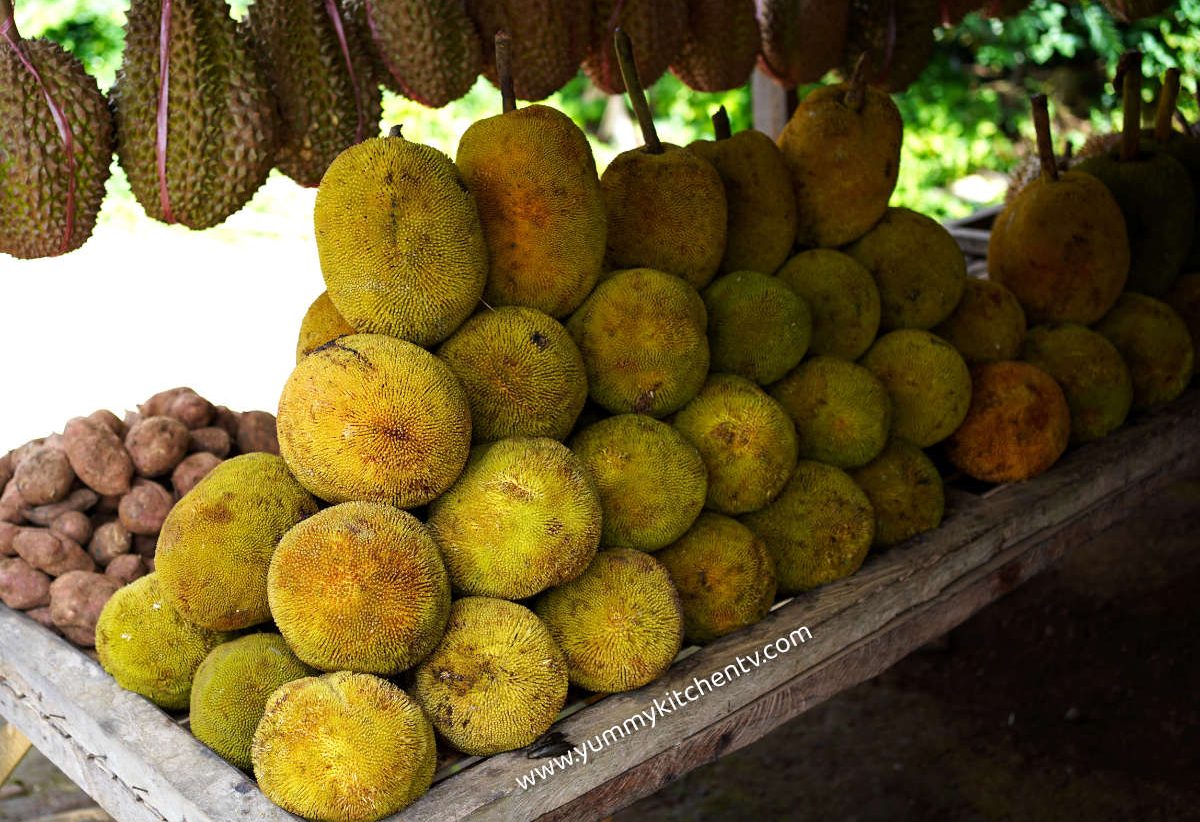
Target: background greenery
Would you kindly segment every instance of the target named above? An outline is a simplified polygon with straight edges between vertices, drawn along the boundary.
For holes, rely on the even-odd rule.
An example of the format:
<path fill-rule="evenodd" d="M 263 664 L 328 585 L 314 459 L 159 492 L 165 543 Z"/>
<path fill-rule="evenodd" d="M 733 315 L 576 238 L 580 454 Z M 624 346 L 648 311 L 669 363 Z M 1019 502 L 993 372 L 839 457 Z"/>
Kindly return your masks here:
<path fill-rule="evenodd" d="M 1035 0 L 1024 12 L 1004 22 L 972 15 L 952 29 L 938 29 L 935 57 L 919 81 L 895 98 L 907 126 L 896 202 L 943 219 L 967 214 L 1003 195 L 1002 175 L 1030 154 L 1028 96 L 1040 90 L 1050 95 L 1059 138 L 1079 143 L 1095 130 L 1108 130 L 1115 121 L 1115 97 L 1108 82 L 1120 53 L 1133 47 L 1144 51 L 1145 100 L 1153 100 L 1160 74 L 1168 67 L 1180 67 L 1184 76 L 1183 112 L 1193 121 L 1197 118 L 1196 84 L 1200 71 L 1200 0 L 1180 0 L 1171 15 L 1119 27 L 1098 2 L 1065 3 Z M 112 84 L 120 64 L 126 0 L 17 0 L 17 21 L 24 36 L 49 36 L 76 54 L 105 89 Z M 679 144 L 710 135 L 709 116 L 717 105 L 726 105 L 736 129 L 749 127 L 751 103 L 748 89 L 719 94 L 695 94 L 668 73 L 649 90 L 662 138 Z M 459 136 L 472 121 L 499 111 L 499 94 L 482 78 L 466 97 L 441 110 L 430 110 L 390 94 L 385 98 L 384 122 L 404 122 L 407 136 L 428 142 L 453 155 Z M 623 147 L 621 134 L 613 134 L 609 101 L 580 75 L 548 102 L 565 110 L 588 131 L 601 168 Z M 243 15 L 249 0 L 231 0 L 235 16 Z M 271 196 L 255 199 L 252 208 L 270 208 Z M 128 196 L 119 176 L 113 186 L 116 197 Z"/>

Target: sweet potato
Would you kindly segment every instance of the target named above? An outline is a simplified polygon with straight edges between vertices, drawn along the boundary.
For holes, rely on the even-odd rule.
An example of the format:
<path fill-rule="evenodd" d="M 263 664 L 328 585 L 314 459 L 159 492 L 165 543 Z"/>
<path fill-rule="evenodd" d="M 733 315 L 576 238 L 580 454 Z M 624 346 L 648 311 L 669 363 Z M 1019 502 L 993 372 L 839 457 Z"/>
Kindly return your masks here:
<path fill-rule="evenodd" d="M 155 555 L 157 546 L 157 535 L 133 535 L 132 553 L 136 554 L 147 560 L 152 560 Z"/>
<path fill-rule="evenodd" d="M 91 557 L 76 543 L 72 540 L 56 536 L 45 528 L 21 528 L 13 539 L 13 546 L 19 556 L 34 568 L 56 577 L 73 570 L 94 571 L 96 567 Z"/>
<path fill-rule="evenodd" d="M 60 501 L 55 503 L 24 509 L 22 513 L 27 522 L 40 526 L 48 526 L 55 520 L 64 513 L 86 511 L 94 506 L 99 500 L 99 495 L 87 488 L 77 488 Z"/>
<path fill-rule="evenodd" d="M 0 558 L 0 600 L 8 607 L 19 610 L 26 610 L 50 604 L 49 594 L 50 578 L 44 573 L 34 568 L 21 558 Z"/>
<path fill-rule="evenodd" d="M 214 410 L 213 405 L 189 387 L 179 387 L 157 393 L 138 408 L 145 417 L 158 416 L 168 416 L 178 420 L 190 429 L 201 428 L 209 425 L 213 417 Z"/>
<path fill-rule="evenodd" d="M 70 491 L 75 475 L 66 454 L 60 449 L 49 445 L 43 445 L 29 451 L 21 460 L 14 472 L 13 482 L 27 505 L 34 506 L 57 502 L 65 498 Z"/>
<path fill-rule="evenodd" d="M 210 426 L 190 431 L 189 439 L 189 451 L 194 453 L 206 452 L 221 458 L 227 457 L 232 447 L 232 440 L 229 434 L 222 428 L 218 426 Z"/>
<path fill-rule="evenodd" d="M 119 556 L 127 554 L 131 550 L 133 542 L 132 535 L 126 527 L 119 521 L 111 521 L 97 526 L 88 545 L 88 552 L 97 564 L 101 566 L 106 566 Z"/>
<path fill-rule="evenodd" d="M 240 414 L 223 405 L 215 406 L 212 425 L 223 429 L 230 435 L 231 439 L 236 442 Z"/>
<path fill-rule="evenodd" d="M 0 521 L 0 557 L 16 556 L 16 552 L 12 545 L 13 539 L 20 527 L 12 523 Z"/>
<path fill-rule="evenodd" d="M 123 494 L 117 495 L 102 495 L 97 503 L 90 512 L 94 516 L 104 516 L 108 515 L 109 519 L 115 517 Z"/>
<path fill-rule="evenodd" d="M 147 574 L 148 570 L 145 559 L 137 554 L 124 554 L 113 559 L 105 569 L 105 574 L 117 581 L 123 586 Z"/>
<path fill-rule="evenodd" d="M 17 524 L 24 522 L 23 513 L 27 506 L 17 489 L 15 480 L 10 480 L 0 495 L 0 522 L 5 522 Z"/>
<path fill-rule="evenodd" d="M 80 511 L 66 511 L 61 514 L 50 523 L 50 532 L 56 536 L 67 538 L 81 545 L 87 545 L 92 538 L 93 532 L 91 521 L 87 515 Z"/>
<path fill-rule="evenodd" d="M 0 457 L 0 488 L 6 486 L 13 474 L 12 451 Z"/>
<path fill-rule="evenodd" d="M 137 474 L 144 477 L 155 477 L 167 474 L 181 461 L 187 452 L 189 437 L 188 430 L 184 424 L 174 418 L 163 416 L 154 416 L 145 418 L 129 429 L 125 439 L 125 447 L 131 458 Z"/>
<path fill-rule="evenodd" d="M 130 491 L 122 497 L 118 510 L 119 521 L 133 534 L 150 535 L 157 534 L 163 522 L 174 503 L 174 499 L 164 487 L 150 480 L 136 480 Z"/>
<path fill-rule="evenodd" d="M 45 605 L 25 611 L 25 615 L 39 624 L 56 634 L 62 634 L 53 623 L 49 606 Z"/>
<path fill-rule="evenodd" d="M 178 497 L 182 497 L 187 493 L 210 471 L 222 462 L 219 458 L 210 453 L 204 452 L 198 452 L 188 456 L 177 466 L 172 474 L 172 484 Z"/>
<path fill-rule="evenodd" d="M 123 494 L 129 489 L 134 469 L 132 458 L 117 434 L 103 424 L 84 418 L 75 418 L 67 423 L 64 433 L 64 447 L 72 468 L 84 483 L 101 494 Z"/>
<path fill-rule="evenodd" d="M 121 586 L 120 581 L 101 573 L 73 571 L 61 576 L 50 585 L 50 607 L 52 620 L 67 638 L 79 645 L 94 646 L 95 627 L 101 611 L 108 600 Z"/>
<path fill-rule="evenodd" d="M 276 429 L 276 418 L 267 411 L 250 411 L 241 413 L 238 420 L 238 427 L 236 439 L 240 453 L 265 452 L 277 455 L 280 453 Z"/>
<path fill-rule="evenodd" d="M 102 409 L 94 412 L 85 418 L 91 422 L 101 425 L 109 430 L 119 438 L 123 438 L 125 431 L 124 423 L 112 412 L 108 410 Z"/>

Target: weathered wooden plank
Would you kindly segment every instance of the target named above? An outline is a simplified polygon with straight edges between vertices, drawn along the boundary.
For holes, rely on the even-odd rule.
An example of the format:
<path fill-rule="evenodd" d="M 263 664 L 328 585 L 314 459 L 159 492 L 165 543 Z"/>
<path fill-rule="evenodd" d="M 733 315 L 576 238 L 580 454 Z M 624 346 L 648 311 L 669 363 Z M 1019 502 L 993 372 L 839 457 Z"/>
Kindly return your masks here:
<path fill-rule="evenodd" d="M 32 746 L 31 741 L 13 725 L 6 723 L 0 723 L 0 785 L 4 784 L 15 770 Z"/>
<path fill-rule="evenodd" d="M 966 256 L 971 257 L 986 258 L 991 231 L 987 230 L 961 227 L 948 227 L 949 232 Z"/>

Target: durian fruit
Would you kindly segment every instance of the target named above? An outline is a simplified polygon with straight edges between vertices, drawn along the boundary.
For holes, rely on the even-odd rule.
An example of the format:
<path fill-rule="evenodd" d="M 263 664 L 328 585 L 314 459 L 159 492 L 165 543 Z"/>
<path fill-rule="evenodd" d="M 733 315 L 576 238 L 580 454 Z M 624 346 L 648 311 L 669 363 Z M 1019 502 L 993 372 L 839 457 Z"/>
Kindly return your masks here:
<path fill-rule="evenodd" d="M 568 663 L 545 624 L 528 607 L 501 599 L 474 596 L 454 601 L 443 640 L 414 671 L 413 695 L 440 734 L 460 751 L 481 757 L 527 746 L 547 731 L 564 705 L 568 689 Z"/>
<path fill-rule="evenodd" d="M 451 335 L 475 309 L 482 294 L 488 270 L 487 250 L 474 199 L 451 160 L 434 148 L 405 140 L 396 128 L 386 137 L 369 139 L 342 152 L 329 167 L 317 192 L 314 214 L 315 235 L 322 273 L 331 299 L 339 312 L 358 332 L 386 334 L 429 347 Z"/>
<path fill-rule="evenodd" d="M 684 84 L 697 91 L 710 92 L 731 90 L 747 84 L 757 59 L 760 41 L 760 32 L 757 20 L 754 0 L 687 0 L 687 24 L 686 35 L 678 54 L 671 63 L 671 70 Z"/>
<path fill-rule="evenodd" d="M 611 693 L 636 689 L 663 675 L 683 645 L 683 618 L 679 596 L 666 569 L 650 555 L 630 549 L 614 548 L 599 552 L 586 571 L 577 579 L 546 591 L 535 601 L 534 612 L 541 618 L 566 658 L 570 683 L 595 692 Z"/>
<path fill-rule="evenodd" d="M 703 644 L 765 619 L 775 598 L 777 583 L 773 561 L 765 543 L 739 521 L 718 514 L 705 512 L 682 538 L 655 555 L 667 570 L 679 594 L 684 621 L 685 639 L 691 643 Z"/>
<path fill-rule="evenodd" d="M 657 270 L 643 268 L 617 272 L 602 281 L 566 324 L 584 359 L 591 399 L 612 413 L 641 413 L 660 418 L 680 408 L 698 392 L 707 375 L 710 355 L 706 332 L 707 314 L 699 293 L 681 279 Z"/>
<path fill-rule="evenodd" d="M 429 529 L 410 514 L 381 503 L 351 502 L 329 507 L 296 525 L 283 535 L 271 559 L 267 587 L 272 617 L 291 650 L 306 664 L 324 671 L 348 670 L 390 676 L 417 664 L 438 644 L 446 625 L 450 606 L 450 583 L 441 555 Z"/>
<path fill-rule="evenodd" d="M 1156 114 L 1155 128 L 1151 133 L 1153 140 L 1152 146 L 1174 157 L 1187 170 L 1193 191 L 1195 219 L 1192 243 L 1182 269 L 1186 271 L 1200 269 L 1200 136 L 1189 131 L 1177 132 L 1172 129 L 1172 123 L 1178 114 L 1176 105 L 1180 88 L 1180 72 L 1178 68 L 1170 68 L 1165 74 Z"/>
<path fill-rule="evenodd" d="M 996 483 L 1021 481 L 1042 473 L 1051 467 L 1065 451 L 1070 437 L 1070 411 L 1063 391 L 1051 376 L 1037 367 L 1023 362 L 1006 361 L 979 365 L 972 369 L 972 393 L 970 409 L 962 424 L 949 439 L 946 454 L 953 465 L 975 479 Z"/>
<path fill-rule="evenodd" d="M 810 310 L 813 327 L 809 350 L 813 355 L 833 356 L 855 361 L 871 346 L 878 332 L 881 311 L 879 290 L 870 272 L 848 255 L 832 249 L 813 249 L 793 256 L 777 273 L 777 278 L 804 299 Z"/>
<path fill-rule="evenodd" d="M 1060 172 L 1052 150 L 1048 110 L 1044 95 L 1033 97 L 1033 111 L 1042 171 L 1041 176 L 1028 184 L 1006 205 L 994 222 L 988 249 L 989 278 L 1013 291 L 1031 322 L 1068 322 L 1086 324 L 1097 321 L 1112 305 L 1126 283 L 1130 256 L 1125 217 L 1109 190 L 1093 176 L 1075 170 Z"/>
<path fill-rule="evenodd" d="M 132 0 L 127 16 L 124 58 L 112 94 L 115 110 L 119 160 L 135 196 L 150 218 L 199 230 L 216 225 L 245 205 L 266 179 L 274 161 L 278 135 L 278 113 L 246 28 L 236 25 L 224 0 Z"/>
<path fill-rule="evenodd" d="M 870 82 L 888 92 L 902 92 L 918 78 L 933 56 L 935 42 L 933 32 L 939 21 L 937 4 L 928 0 L 851 0 L 842 71 L 849 76 L 864 52 L 871 67 Z"/>
<path fill-rule="evenodd" d="M 887 388 L 867 368 L 836 357 L 817 356 L 804 362 L 771 388 L 771 394 L 783 407 L 795 425 L 800 458 L 819 461 L 842 468 L 861 466 L 875 458 L 887 443 L 891 424 L 892 407 Z"/>
<path fill-rule="evenodd" d="M 1187 327 L 1192 340 L 1194 350 L 1200 357 L 1200 273 L 1193 273 L 1180 276 L 1166 299 L 1167 304 L 1176 311 Z"/>
<path fill-rule="evenodd" d="M 318 502 L 295 480 L 281 457 L 261 452 L 244 454 L 218 464 L 172 508 L 161 527 L 154 561 L 163 595 L 186 620 L 213 630 L 236 630 L 265 622 L 272 618 L 267 599 L 267 571 L 278 540 L 295 524 L 317 512 Z"/>
<path fill-rule="evenodd" d="M 930 329 L 950 316 L 961 298 L 966 282 L 966 259 L 955 240 L 943 226 L 926 216 L 901 206 L 887 209 L 881 220 L 856 242 L 846 248 L 845 252 L 870 271 L 878 286 L 881 302 L 881 329 L 913 328 Z"/>
<path fill-rule="evenodd" d="M 468 16 L 463 0 L 362 0 L 362 16 L 374 46 L 384 84 L 396 92 L 429 108 L 439 108 L 465 95 L 473 85 L 482 68 L 482 46 L 474 24 Z"/>
<path fill-rule="evenodd" d="M 1101 0 L 1104 6 L 1115 19 L 1123 23 L 1129 23 L 1147 17 L 1163 13 L 1174 4 L 1173 0 Z"/>
<path fill-rule="evenodd" d="M 845 44 L 850 5 L 849 0 L 758 0 L 758 18 L 762 36 L 758 64 L 762 70 L 786 88 L 819 81 L 827 72 L 841 62 Z"/>
<path fill-rule="evenodd" d="M 931 446 L 944 439 L 957 429 L 965 417 L 971 402 L 971 375 L 962 357 L 949 343 L 931 333 L 916 329 L 901 329 L 881 336 L 860 361 L 887 389 L 892 402 L 892 420 L 890 433 L 923 448 Z"/>
<path fill-rule="evenodd" d="M 329 297 L 328 292 L 324 291 L 312 303 L 302 319 L 296 349 L 296 361 L 298 362 L 318 348 L 338 337 L 356 333 L 336 309 Z"/>
<path fill-rule="evenodd" d="M 437 349 L 438 357 L 446 363 L 461 383 L 469 403 L 474 442 L 488 442 L 507 437 L 547 437 L 562 440 L 570 433 L 587 397 L 588 387 L 583 359 L 575 342 L 559 322 L 533 308 L 507 306 L 476 314 Z"/>
<path fill-rule="evenodd" d="M 955 346 L 968 365 L 1018 358 L 1026 329 L 1025 315 L 1017 298 L 1008 288 L 996 282 L 975 278 L 967 278 L 962 296 L 952 314 L 933 329 L 933 333 Z"/>
<path fill-rule="evenodd" d="M 675 415 L 672 425 L 700 452 L 708 475 L 706 507 L 721 513 L 735 515 L 761 509 L 777 496 L 786 484 L 796 466 L 797 442 L 795 429 L 784 408 L 750 380 L 731 374 L 713 374 L 695 397 Z"/>
<path fill-rule="evenodd" d="M 0 252 L 24 259 L 59 255 L 80 247 L 91 235 L 104 195 L 114 147 L 114 128 L 111 112 L 94 79 L 87 75 L 79 61 L 58 45 L 46 39 L 23 40 L 17 30 L 9 2 L 0 3 L 0 28 L 5 42 L 0 55 Z"/>
<path fill-rule="evenodd" d="M 254 633 L 219 645 L 208 654 L 195 673 L 189 702 L 189 728 L 198 739 L 236 767 L 248 770 L 252 768 L 251 749 L 254 732 L 262 717 L 267 700 L 277 688 L 290 681 L 313 675 L 315 671 L 296 658 L 278 633 Z"/>
<path fill-rule="evenodd" d="M 555 109 L 535 104 L 522 109 L 506 108 L 502 114 L 476 121 L 462 134 L 455 161 L 477 204 L 490 265 L 484 297 L 490 306 L 524 305 L 558 318 L 573 312 L 594 287 L 602 269 L 606 245 L 607 219 L 594 159 L 585 135 L 570 119 Z M 500 45 L 502 88 L 511 91 L 507 54 L 510 46 Z"/>
<path fill-rule="evenodd" d="M 666 70 L 679 53 L 686 36 L 688 15 L 687 0 L 596 0 L 592 4 L 591 34 L 587 51 L 582 67 L 594 84 L 606 94 L 621 94 L 627 90 L 614 41 L 614 34 L 618 28 L 626 32 L 633 42 L 638 58 L 638 74 L 645 86 L 652 85 Z"/>
<path fill-rule="evenodd" d="M 652 268 L 681 277 L 698 290 L 714 278 L 724 256 L 727 226 L 727 210 L 723 180 L 712 164 L 690 151 L 659 141 L 633 56 L 629 33 L 619 29 L 616 38 L 631 102 L 640 125 L 646 145 L 619 154 L 601 174 L 601 187 L 608 219 L 606 262 L 607 269 Z M 631 0 L 626 8 L 638 6 Z"/>
<path fill-rule="evenodd" d="M 713 117 L 716 141 L 699 140 L 689 144 L 688 149 L 712 164 L 722 179 L 727 207 L 726 246 L 719 269 L 724 273 L 751 271 L 772 274 L 785 262 L 795 241 L 797 219 L 796 200 L 782 156 L 775 142 L 761 132 L 751 129 L 731 135 L 726 111 L 722 106 Z"/>
<path fill-rule="evenodd" d="M 483 52 L 483 74 L 498 88 L 503 87 L 495 46 L 497 32 L 505 32 L 511 38 L 512 82 L 516 98 L 532 101 L 542 100 L 559 90 L 575 76 L 586 53 L 592 22 L 592 3 L 588 0 L 467 0 L 466 8 L 479 33 Z"/>
<path fill-rule="evenodd" d="M 579 576 L 593 558 L 601 540 L 602 506 L 596 485 L 582 460 L 562 444 L 548 439 L 512 438 L 477 447 L 458 481 L 429 507 L 428 526 L 443 556 L 454 590 L 465 595 L 523 599 Z"/>
<path fill-rule="evenodd" d="M 1193 376 L 1195 354 L 1187 327 L 1178 314 L 1166 303 L 1140 294 L 1122 294 L 1113 309 L 1093 327 L 1114 345 L 1128 365 L 1133 385 L 1133 409 L 1138 410 L 1152 409 L 1171 401 L 1181 394 Z"/>
<path fill-rule="evenodd" d="M 444 362 L 414 345 L 384 335 L 360 334 L 337 338 L 301 360 L 290 375 L 281 394 L 277 422 L 281 455 L 299 482 L 318 497 L 331 503 L 358 499 L 385 502 L 403 508 L 425 505 L 448 488 L 457 478 L 467 460 L 472 437 L 468 399 L 458 379 Z"/>
<path fill-rule="evenodd" d="M 339 4 L 330 0 L 255 0 L 248 12 L 246 20 L 280 114 L 279 144 L 275 162 L 280 171 L 303 186 L 316 187 L 329 165 L 343 149 L 378 134 L 381 111 L 381 95 L 365 44 L 361 43 Z"/>
<path fill-rule="evenodd" d="M 232 639 L 233 635 L 196 626 L 174 609 L 162 594 L 157 573 L 150 573 L 119 589 L 104 605 L 96 625 L 96 649 L 100 663 L 121 687 L 139 694 L 165 709 L 176 710 L 187 707 L 195 673 L 210 651 L 219 645 Z"/>
<path fill-rule="evenodd" d="M 1111 192 L 1124 217 L 1130 248 L 1130 264 L 1127 289 L 1159 297 L 1167 292 L 1178 275 L 1191 247 L 1196 221 L 1196 198 L 1186 168 L 1167 152 L 1146 151 L 1141 144 L 1141 55 L 1132 51 L 1122 58 L 1124 121 L 1120 145 L 1105 154 L 1090 157 L 1075 165 L 1074 170 L 1096 176 Z"/>
<path fill-rule="evenodd" d="M 850 243 L 865 234 L 884 214 L 896 184 L 900 160 L 902 124 L 898 109 L 886 93 L 868 85 L 862 64 L 849 83 L 820 88 L 805 97 L 797 107 L 779 137 L 779 145 L 792 178 L 798 209 L 797 244 L 807 247 L 834 247 Z"/>
<path fill-rule="evenodd" d="M 437 757 L 433 728 L 416 701 L 391 682 L 371 675 L 343 671 L 291 681 L 272 693 L 254 735 L 252 750 L 253 772 L 262 793 L 286 811 L 308 819 L 344 822 L 372 822 L 397 812 L 425 793 L 432 783 Z"/>
<path fill-rule="evenodd" d="M 602 546 L 635 548 L 644 551 L 656 551 L 677 540 L 695 522 L 706 500 L 708 474 L 699 450 L 671 426 L 643 415 L 625 414 L 602 420 L 580 431 L 571 441 L 571 447 L 595 482 L 602 506 Z"/>
<path fill-rule="evenodd" d="M 762 385 L 774 383 L 800 362 L 808 349 L 813 324 L 806 301 L 777 278 L 754 271 L 740 271 L 716 278 L 702 294 L 707 312 L 711 367 L 713 371 L 736 374 Z"/>
<path fill-rule="evenodd" d="M 780 594 L 791 594 L 823 585 L 853 574 L 862 565 L 874 538 L 875 518 L 869 499 L 845 472 L 838 468 L 821 463 L 801 460 L 781 495 L 767 507 L 742 517 L 741 521 L 766 542 L 774 561 Z"/>
<path fill-rule="evenodd" d="M 937 468 L 922 450 L 901 439 L 893 438 L 876 458 L 865 465 L 851 471 L 850 476 L 869 498 L 875 514 L 875 547 L 889 547 L 937 527 L 942 519 L 945 507 L 943 484 Z"/>
<path fill-rule="evenodd" d="M 1080 444 L 1105 436 L 1118 428 L 1129 414 L 1133 398 L 1133 386 L 1129 370 L 1118 350 L 1101 334 L 1078 324 L 1053 324 L 1034 327 L 1028 331 L 1021 353 L 1021 359 L 1041 369 L 1051 376 L 1062 387 L 1070 412 L 1070 442 Z"/>

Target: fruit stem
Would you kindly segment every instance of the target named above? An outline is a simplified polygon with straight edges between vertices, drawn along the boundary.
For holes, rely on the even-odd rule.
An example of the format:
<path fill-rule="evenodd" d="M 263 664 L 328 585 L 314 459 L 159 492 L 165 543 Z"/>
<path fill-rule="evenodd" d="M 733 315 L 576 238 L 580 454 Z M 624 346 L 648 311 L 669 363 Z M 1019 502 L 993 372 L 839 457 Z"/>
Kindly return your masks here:
<path fill-rule="evenodd" d="M 715 138 L 717 141 L 728 139 L 732 136 L 731 125 L 728 113 L 722 104 L 711 117 Z"/>
<path fill-rule="evenodd" d="M 390 127 L 388 131 L 388 137 L 398 138 L 402 138 L 402 124 L 397 124 Z"/>
<path fill-rule="evenodd" d="M 1172 121 L 1176 108 L 1180 87 L 1180 72 L 1178 68 L 1170 68 L 1165 74 L 1156 112 L 1155 133 L 1155 139 L 1159 146 L 1164 146 L 1170 137 L 1172 129 Z"/>
<path fill-rule="evenodd" d="M 1125 162 L 1136 159 L 1140 149 L 1141 109 L 1141 52 L 1131 51 L 1122 55 L 1118 68 L 1118 74 L 1122 79 L 1123 117 L 1122 136 L 1120 159 Z"/>
<path fill-rule="evenodd" d="M 643 86 L 640 80 L 634 58 L 632 41 L 627 33 L 618 26 L 614 33 L 614 44 L 622 76 L 628 95 L 641 129 L 647 152 L 651 154 L 663 154 L 664 150 L 656 131 Z"/>
<path fill-rule="evenodd" d="M 20 42 L 21 38 L 16 26 L 15 19 L 15 14 L 11 0 L 0 0 L 0 37 L 11 40 L 15 42 Z"/>
<path fill-rule="evenodd" d="M 860 110 L 865 99 L 869 58 L 865 50 L 859 57 L 855 65 L 850 81 L 850 87 L 844 98 L 845 105 L 856 111 Z"/>
<path fill-rule="evenodd" d="M 505 30 L 497 30 L 495 37 L 495 62 L 502 98 L 502 109 L 505 114 L 516 110 L 516 101 L 513 83 L 511 59 L 511 38 Z"/>
<path fill-rule="evenodd" d="M 1035 94 L 1032 99 L 1032 114 L 1035 128 L 1037 145 L 1043 178 L 1050 181 L 1058 180 L 1058 169 L 1053 147 L 1052 141 L 1047 99 L 1044 94 Z"/>

